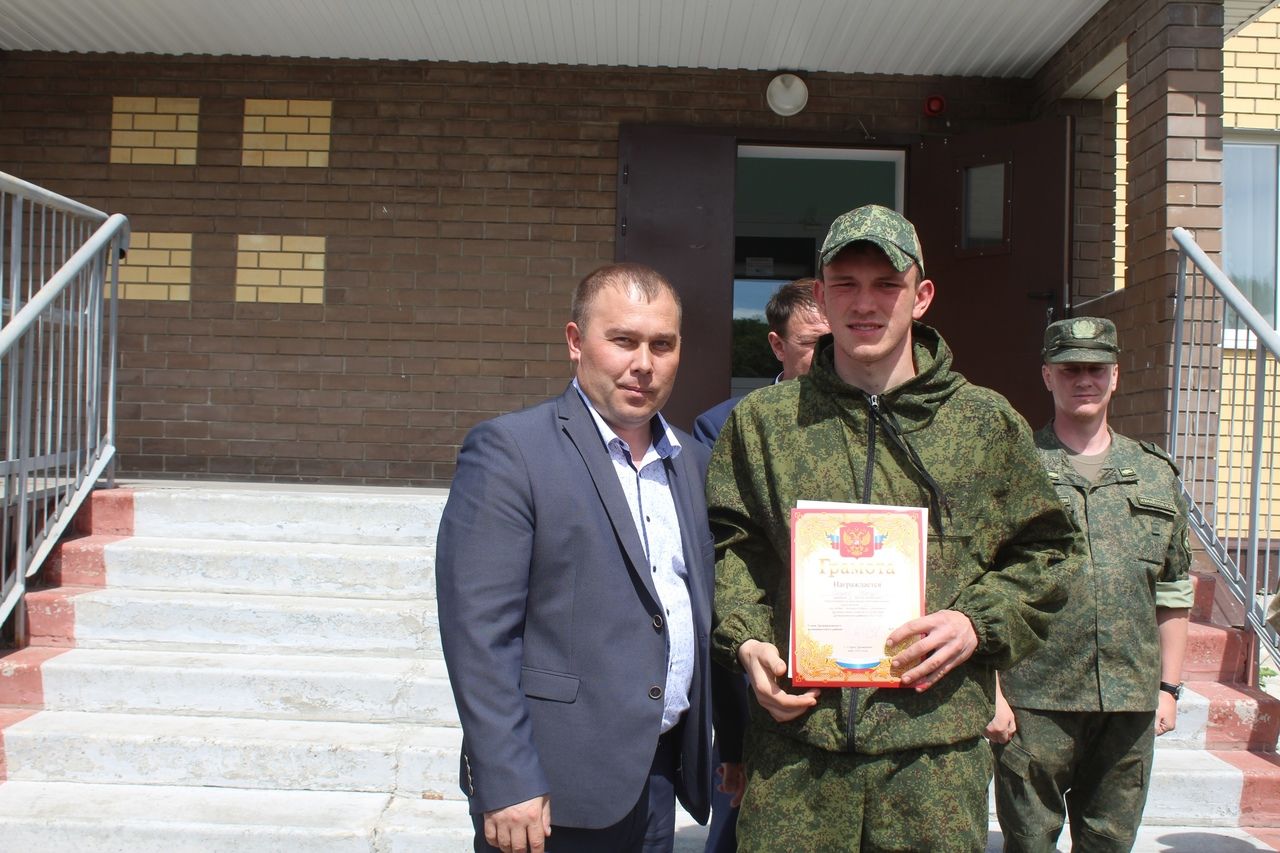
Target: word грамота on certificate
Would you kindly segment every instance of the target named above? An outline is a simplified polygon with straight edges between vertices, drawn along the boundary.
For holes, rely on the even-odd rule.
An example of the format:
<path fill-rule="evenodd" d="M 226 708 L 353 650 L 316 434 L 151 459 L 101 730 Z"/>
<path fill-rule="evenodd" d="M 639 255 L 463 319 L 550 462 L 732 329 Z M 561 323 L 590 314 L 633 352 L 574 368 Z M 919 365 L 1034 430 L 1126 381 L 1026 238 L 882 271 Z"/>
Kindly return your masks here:
<path fill-rule="evenodd" d="M 886 638 L 896 627 L 923 614 L 927 544 L 927 512 L 925 508 L 830 503 L 802 502 L 792 513 L 792 605 L 789 659 L 789 673 L 794 685 L 804 687 L 900 687 L 900 673 L 891 672 L 890 660 L 902 648 L 886 649 Z M 900 644 L 903 648 L 916 638 L 912 637 Z"/>

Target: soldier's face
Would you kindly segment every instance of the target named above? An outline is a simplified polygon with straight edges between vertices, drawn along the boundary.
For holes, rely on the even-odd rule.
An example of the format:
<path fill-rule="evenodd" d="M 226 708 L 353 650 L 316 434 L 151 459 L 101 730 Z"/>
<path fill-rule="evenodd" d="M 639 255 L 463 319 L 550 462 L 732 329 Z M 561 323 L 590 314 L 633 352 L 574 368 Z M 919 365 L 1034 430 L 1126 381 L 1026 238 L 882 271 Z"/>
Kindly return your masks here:
<path fill-rule="evenodd" d="M 914 265 L 903 273 L 895 269 L 882 251 L 855 246 L 839 255 L 823 268 L 823 275 L 815 289 L 815 296 L 829 323 L 836 345 L 835 359 L 837 371 L 846 382 L 865 388 L 855 377 L 882 374 L 897 380 L 914 375 L 910 333 L 913 320 L 922 318 L 933 297 L 933 284 L 930 280 L 919 281 L 919 268 Z"/>
<path fill-rule="evenodd" d="M 1043 364 L 1042 373 L 1046 387 L 1053 394 L 1056 416 L 1077 419 L 1092 419 L 1104 415 L 1118 383 L 1118 368 L 1117 364 L 1082 363 Z"/>

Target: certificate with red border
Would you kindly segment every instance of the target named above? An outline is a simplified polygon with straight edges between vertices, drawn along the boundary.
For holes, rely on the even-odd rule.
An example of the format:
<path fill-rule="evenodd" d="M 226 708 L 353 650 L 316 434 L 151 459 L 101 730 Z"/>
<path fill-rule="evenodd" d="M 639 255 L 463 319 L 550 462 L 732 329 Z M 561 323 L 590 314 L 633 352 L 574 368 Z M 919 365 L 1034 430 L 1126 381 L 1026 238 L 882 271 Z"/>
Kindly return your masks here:
<path fill-rule="evenodd" d="M 886 638 L 895 628 L 924 614 L 927 543 L 927 509 L 912 507 L 802 502 L 792 513 L 791 618 L 789 674 L 797 687 L 898 687 L 900 674 L 891 672 L 890 659 L 902 648 L 886 649 Z"/>

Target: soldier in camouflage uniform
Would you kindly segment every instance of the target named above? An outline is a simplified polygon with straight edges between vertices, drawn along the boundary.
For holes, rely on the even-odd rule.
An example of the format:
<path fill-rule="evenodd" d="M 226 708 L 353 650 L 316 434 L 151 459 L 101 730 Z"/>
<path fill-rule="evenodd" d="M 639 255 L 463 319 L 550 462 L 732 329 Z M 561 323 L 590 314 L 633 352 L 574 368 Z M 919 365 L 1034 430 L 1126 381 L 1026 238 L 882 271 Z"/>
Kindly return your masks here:
<path fill-rule="evenodd" d="M 1116 434 L 1107 425 L 1107 408 L 1118 379 L 1116 330 L 1108 319 L 1079 318 L 1054 323 L 1045 332 L 1043 376 L 1055 404 L 1055 419 L 1035 435 L 1041 459 L 1063 503 L 1083 532 L 1087 555 L 1074 578 L 1066 607 L 1051 624 L 1045 646 L 999 678 L 1004 695 L 989 729 L 997 757 L 996 800 L 1007 851 L 1054 851 L 1066 815 L 1070 818 L 1073 851 L 1130 851 L 1140 822 L 1150 778 L 1155 736 L 1174 729 L 1192 586 L 1186 509 L 1175 466 L 1161 448 Z"/>
<path fill-rule="evenodd" d="M 746 671 L 754 693 L 745 751 L 748 780 L 738 825 L 740 851 L 836 851 L 869 850 L 978 851 L 985 849 L 991 756 L 981 734 L 993 708 L 994 668 L 1011 665 L 1038 645 L 1051 611 L 1062 604 L 1077 536 L 1039 466 L 1028 427 L 1001 396 L 969 383 L 951 368 L 951 353 L 936 331 L 918 322 L 933 298 L 914 227 L 894 211 L 870 205 L 837 218 L 822 247 L 823 274 L 815 293 L 834 333 L 821 342 L 809 375 L 752 392 L 734 408 L 717 442 L 708 479 L 708 505 L 717 547 L 715 653 L 724 664 Z M 889 636 L 890 643 L 916 638 L 893 659 L 905 688 L 793 690 L 780 651 L 788 648 L 790 601 L 790 512 L 801 499 L 929 507 L 927 616 L 906 623 Z"/>

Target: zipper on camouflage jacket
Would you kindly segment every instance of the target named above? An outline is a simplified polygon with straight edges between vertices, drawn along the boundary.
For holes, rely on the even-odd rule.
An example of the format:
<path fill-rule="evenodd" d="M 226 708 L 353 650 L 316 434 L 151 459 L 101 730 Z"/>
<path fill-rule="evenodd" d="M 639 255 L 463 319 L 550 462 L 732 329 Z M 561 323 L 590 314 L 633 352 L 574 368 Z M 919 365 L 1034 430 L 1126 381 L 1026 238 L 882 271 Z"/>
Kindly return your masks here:
<path fill-rule="evenodd" d="M 878 395 L 866 395 L 869 408 L 867 448 L 861 503 L 871 504 L 871 489 L 874 470 L 874 456 L 876 444 L 876 426 L 880 416 Z M 856 725 L 856 714 L 860 688 L 848 688 L 849 705 L 847 715 L 846 738 L 846 750 L 853 751 Z"/>

